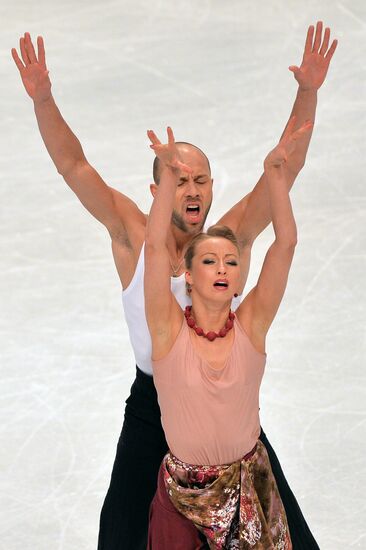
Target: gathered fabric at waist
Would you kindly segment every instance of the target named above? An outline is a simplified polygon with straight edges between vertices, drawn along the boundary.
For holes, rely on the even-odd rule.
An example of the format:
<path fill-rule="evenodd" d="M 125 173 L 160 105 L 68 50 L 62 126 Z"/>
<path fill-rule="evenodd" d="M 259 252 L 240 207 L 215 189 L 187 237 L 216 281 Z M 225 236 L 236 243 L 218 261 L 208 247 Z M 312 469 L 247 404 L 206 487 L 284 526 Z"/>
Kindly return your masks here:
<path fill-rule="evenodd" d="M 234 548 L 260 550 L 291 550 L 292 546 L 285 512 L 271 468 L 266 449 L 259 439 L 254 448 L 241 459 L 231 464 L 219 465 L 194 465 L 185 463 L 170 453 L 166 455 L 162 465 L 165 487 L 171 501 L 178 511 L 193 522 L 196 527 L 206 536 L 211 549 L 220 550 Z"/>

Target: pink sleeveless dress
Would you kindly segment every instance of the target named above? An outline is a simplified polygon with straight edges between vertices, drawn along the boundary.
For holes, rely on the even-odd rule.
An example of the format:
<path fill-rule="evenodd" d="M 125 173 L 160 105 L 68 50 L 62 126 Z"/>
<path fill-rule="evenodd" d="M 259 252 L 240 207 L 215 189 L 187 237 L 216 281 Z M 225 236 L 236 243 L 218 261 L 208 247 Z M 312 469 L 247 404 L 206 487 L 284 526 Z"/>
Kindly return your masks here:
<path fill-rule="evenodd" d="M 162 416 L 162 423 L 170 451 L 164 459 L 159 474 L 157 491 L 151 506 L 148 542 L 148 550 L 171 550 L 173 541 L 181 540 L 186 550 L 206 548 L 197 531 L 202 533 L 212 550 L 291 550 L 292 546 L 285 511 L 276 484 L 265 447 L 258 438 L 260 431 L 259 408 L 259 389 L 264 372 L 266 356 L 255 349 L 238 321 L 234 321 L 234 341 L 226 363 L 219 369 L 214 369 L 195 351 L 190 335 L 190 331 L 184 318 L 182 327 L 172 348 L 163 359 L 153 361 L 153 374 Z"/>
<path fill-rule="evenodd" d="M 153 362 L 153 375 L 161 411 L 162 423 L 170 450 L 176 457 L 187 463 L 212 465 L 232 463 L 245 455 L 254 447 L 260 432 L 259 405 L 259 390 L 265 367 L 266 356 L 255 349 L 238 321 L 234 322 L 234 339 L 230 354 L 222 368 L 218 370 L 213 368 L 196 353 L 191 340 L 190 331 L 184 319 L 182 327 L 172 348 L 164 358 Z"/>

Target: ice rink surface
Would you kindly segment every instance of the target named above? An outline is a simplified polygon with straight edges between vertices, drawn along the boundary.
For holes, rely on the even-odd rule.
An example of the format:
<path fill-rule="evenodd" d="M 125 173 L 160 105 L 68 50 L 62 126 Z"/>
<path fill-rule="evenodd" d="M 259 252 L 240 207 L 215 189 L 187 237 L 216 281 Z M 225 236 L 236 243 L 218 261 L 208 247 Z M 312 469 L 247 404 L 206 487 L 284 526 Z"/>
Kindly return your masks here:
<path fill-rule="evenodd" d="M 0 247 L 1 342 L 0 550 L 88 550 L 96 548 L 99 514 L 109 481 L 124 410 L 135 367 L 122 310 L 120 285 L 114 268 L 108 233 L 81 206 L 56 171 L 40 139 L 31 102 L 24 91 L 10 52 L 24 31 L 44 35 L 54 97 L 67 121 L 80 139 L 89 160 L 107 182 L 135 200 L 144 211 L 149 210 L 152 154 L 145 134 L 148 127 L 162 134 L 170 123 L 178 139 L 198 144 L 211 159 L 215 184 L 211 219 L 215 220 L 254 186 L 261 173 L 263 159 L 279 138 L 291 110 L 297 87 L 288 65 L 300 64 L 307 27 L 321 18 L 340 42 L 319 97 L 316 126 L 305 166 L 291 194 L 298 225 L 299 242 L 286 296 L 268 339 L 268 363 L 261 396 L 261 421 L 322 550 L 366 549 L 365 484 L 366 455 L 365 292 L 365 66 L 366 4 L 362 0 L 320 1 L 270 0 L 266 2 L 203 0 L 48 1 L 4 0 L 0 7 L 1 220 Z M 255 243 L 249 287 L 253 284 L 273 233 L 268 229 Z"/>

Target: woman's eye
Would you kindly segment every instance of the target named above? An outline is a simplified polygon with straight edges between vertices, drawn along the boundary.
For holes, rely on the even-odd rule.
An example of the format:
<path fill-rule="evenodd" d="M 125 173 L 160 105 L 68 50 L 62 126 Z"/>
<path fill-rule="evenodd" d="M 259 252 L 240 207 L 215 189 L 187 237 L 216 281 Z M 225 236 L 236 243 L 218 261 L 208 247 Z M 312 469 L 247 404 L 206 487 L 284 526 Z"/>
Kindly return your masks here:
<path fill-rule="evenodd" d="M 210 259 L 204 259 L 203 262 L 205 264 L 210 264 L 214 263 L 214 260 Z"/>
<path fill-rule="evenodd" d="M 236 266 L 239 264 L 234 260 L 226 262 L 228 263 L 228 265 Z"/>

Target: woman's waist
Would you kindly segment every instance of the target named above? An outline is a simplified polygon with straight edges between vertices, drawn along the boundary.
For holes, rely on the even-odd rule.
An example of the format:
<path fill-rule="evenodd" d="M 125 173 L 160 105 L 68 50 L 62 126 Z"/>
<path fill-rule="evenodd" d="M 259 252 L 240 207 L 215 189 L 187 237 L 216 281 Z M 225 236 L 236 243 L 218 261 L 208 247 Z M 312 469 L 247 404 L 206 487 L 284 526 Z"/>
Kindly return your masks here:
<path fill-rule="evenodd" d="M 201 426 L 198 421 L 189 428 L 183 426 L 173 419 L 171 422 L 172 428 L 164 422 L 164 417 L 162 420 L 164 430 L 170 451 L 175 456 L 184 463 L 203 465 L 230 464 L 248 454 L 253 449 L 260 434 L 260 421 L 258 413 L 250 422 L 232 422 L 228 425 L 219 421 L 213 424 L 208 424 Z"/>
<path fill-rule="evenodd" d="M 210 485 L 218 479 L 229 470 L 236 466 L 239 472 L 241 462 L 249 461 L 254 458 L 258 445 L 262 445 L 258 439 L 251 450 L 244 455 L 234 461 L 222 464 L 194 464 L 183 461 L 170 451 L 164 458 L 165 467 L 174 480 L 182 487 L 197 489 L 203 489 Z"/>

